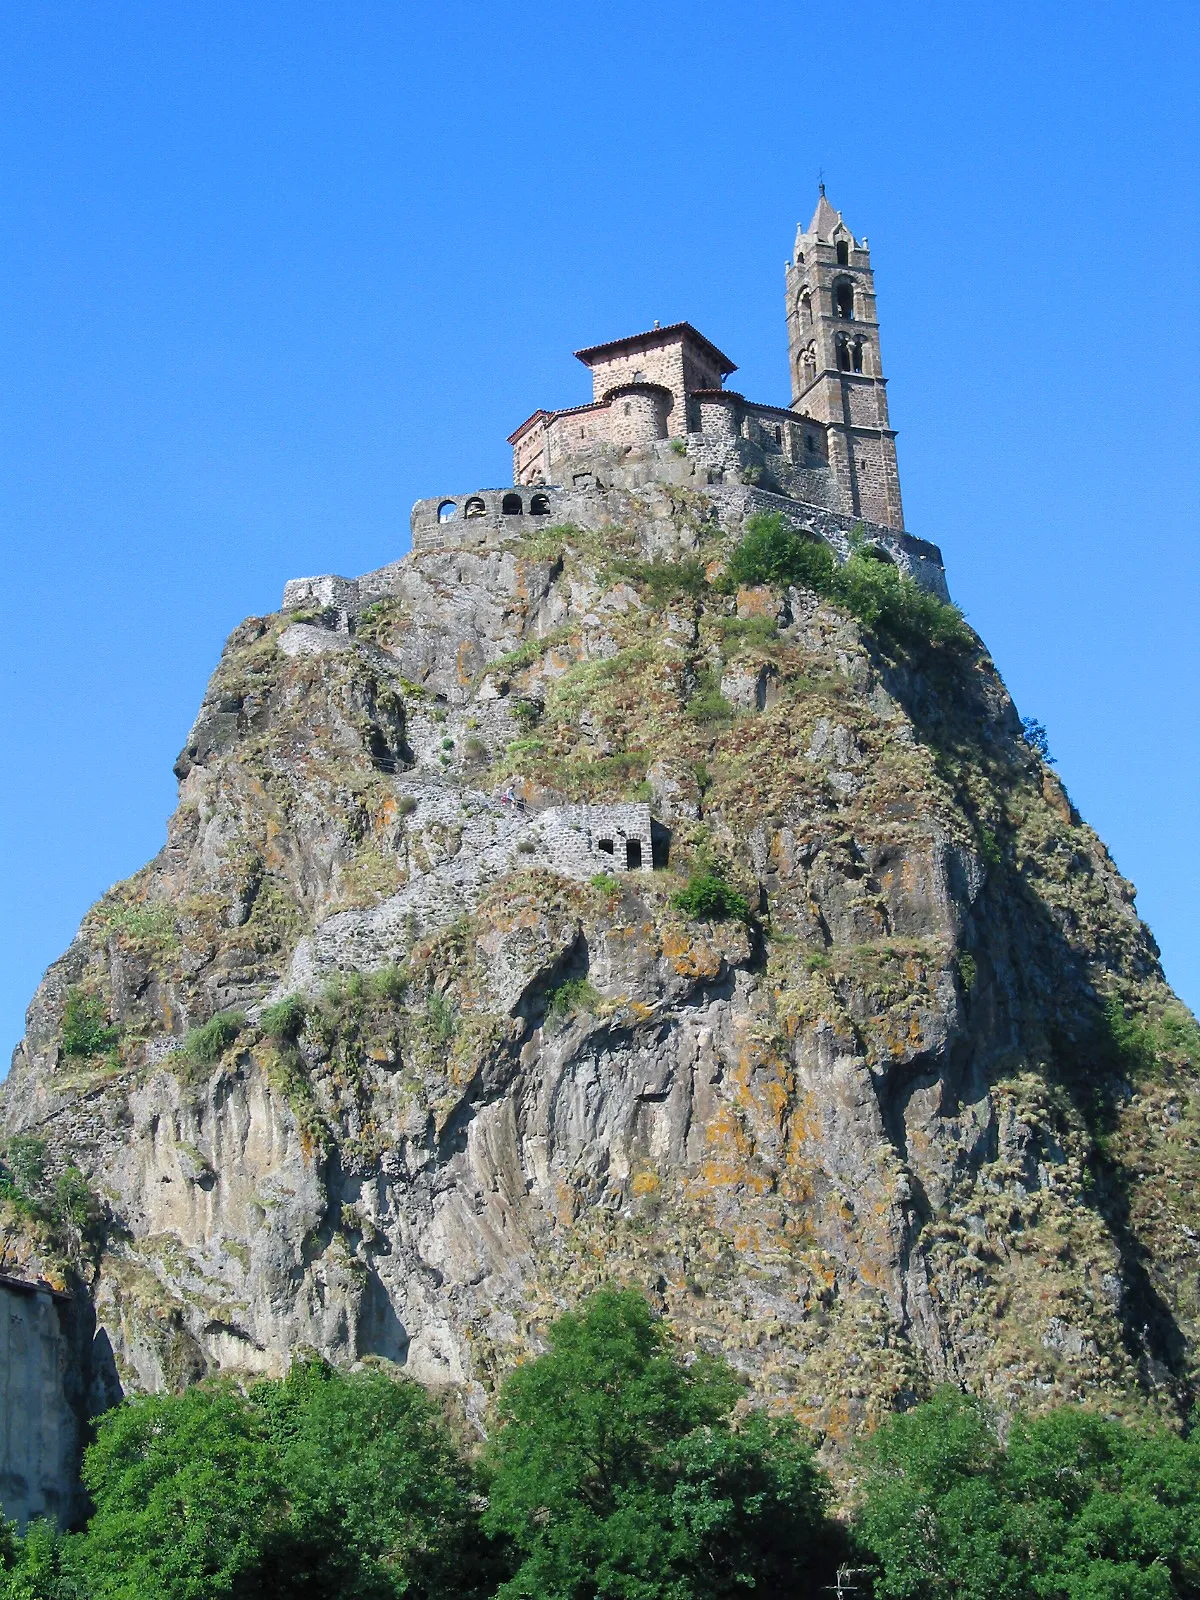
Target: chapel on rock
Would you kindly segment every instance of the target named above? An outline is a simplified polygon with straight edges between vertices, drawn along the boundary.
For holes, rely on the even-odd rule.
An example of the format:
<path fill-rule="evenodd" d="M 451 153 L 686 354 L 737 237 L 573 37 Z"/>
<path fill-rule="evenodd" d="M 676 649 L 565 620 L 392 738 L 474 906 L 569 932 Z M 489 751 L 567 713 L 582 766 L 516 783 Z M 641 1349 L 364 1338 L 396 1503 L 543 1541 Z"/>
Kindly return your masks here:
<path fill-rule="evenodd" d="M 889 422 L 874 285 L 867 239 L 857 240 L 826 198 L 824 185 L 808 228 L 798 228 L 793 258 L 785 265 L 786 313 L 792 398 L 789 408 L 753 402 L 724 384 L 736 365 L 688 322 L 675 323 L 575 352 L 592 373 L 593 399 L 585 405 L 533 413 L 511 436 L 515 486 L 570 485 L 587 480 L 596 458 L 623 456 L 665 440 L 709 468 L 718 481 L 751 483 L 812 505 L 901 532 L 904 527 L 893 429 Z"/>

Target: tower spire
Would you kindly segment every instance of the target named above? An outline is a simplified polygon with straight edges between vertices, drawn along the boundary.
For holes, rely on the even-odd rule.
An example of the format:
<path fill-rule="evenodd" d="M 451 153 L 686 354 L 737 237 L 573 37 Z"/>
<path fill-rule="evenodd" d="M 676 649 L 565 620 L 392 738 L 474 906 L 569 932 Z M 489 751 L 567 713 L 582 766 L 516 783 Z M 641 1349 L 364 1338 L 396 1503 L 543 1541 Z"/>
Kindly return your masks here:
<path fill-rule="evenodd" d="M 843 513 L 903 530 L 894 430 L 890 428 L 879 344 L 879 329 L 869 251 L 865 240 L 858 242 L 828 200 L 822 174 L 817 205 L 808 228 L 798 230 L 793 262 L 786 268 L 786 298 L 792 409 L 824 425 L 830 470 Z"/>

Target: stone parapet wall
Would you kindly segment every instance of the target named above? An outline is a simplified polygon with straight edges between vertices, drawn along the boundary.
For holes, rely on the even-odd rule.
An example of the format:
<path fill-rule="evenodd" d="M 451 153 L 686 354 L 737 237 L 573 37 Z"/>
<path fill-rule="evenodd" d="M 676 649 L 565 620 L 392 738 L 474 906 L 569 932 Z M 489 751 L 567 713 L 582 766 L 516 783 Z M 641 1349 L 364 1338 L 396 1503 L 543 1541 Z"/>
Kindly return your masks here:
<path fill-rule="evenodd" d="M 706 495 L 723 530 L 732 535 L 757 511 L 775 512 L 826 541 L 840 561 L 848 558 L 854 533 L 887 553 L 900 571 L 931 593 L 949 598 L 941 553 L 937 546 L 894 528 L 850 513 L 839 501 L 836 482 L 828 471 L 791 467 L 781 458 L 771 463 L 770 473 L 790 493 L 742 482 L 748 466 L 763 456 L 744 439 L 691 434 L 681 455 L 676 441 L 660 441 L 640 452 L 599 451 L 569 462 L 572 484 L 488 490 L 418 501 L 412 512 L 413 553 L 502 551 L 540 528 L 571 525 L 598 531 L 621 524 L 630 514 L 629 494 L 669 496 L 676 487 Z M 318 625 L 339 635 L 352 634 L 356 613 L 392 592 L 400 569 L 399 561 L 353 581 L 331 575 L 290 579 L 284 589 L 282 609 L 319 611 Z M 465 515 L 471 503 L 483 508 L 476 516 Z M 503 510 L 505 502 L 521 505 L 521 512 Z M 438 513 L 450 505 L 454 515 L 443 520 Z"/>
<path fill-rule="evenodd" d="M 547 526 L 565 519 L 561 492 L 551 487 L 536 485 L 474 491 L 470 493 L 419 500 L 412 510 L 410 521 L 413 551 L 463 548 L 478 549 L 500 544 L 531 526 Z"/>

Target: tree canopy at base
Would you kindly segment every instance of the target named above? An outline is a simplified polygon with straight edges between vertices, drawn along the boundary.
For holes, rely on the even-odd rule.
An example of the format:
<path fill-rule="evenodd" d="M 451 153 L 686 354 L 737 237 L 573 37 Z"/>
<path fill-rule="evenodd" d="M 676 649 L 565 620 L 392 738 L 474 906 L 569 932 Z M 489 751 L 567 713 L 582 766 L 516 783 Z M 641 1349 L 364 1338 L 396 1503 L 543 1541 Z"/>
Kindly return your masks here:
<path fill-rule="evenodd" d="M 988 1407 L 949 1388 L 886 1422 L 859 1451 L 858 1498 L 849 1521 L 829 1515 L 829 1484 L 795 1423 L 746 1409 L 744 1385 L 723 1361 L 678 1348 L 639 1293 L 606 1289 L 550 1326 L 546 1353 L 519 1365 L 501 1386 L 493 1432 L 479 1459 L 467 1461 L 433 1401 L 413 1381 L 379 1370 L 340 1373 L 321 1362 L 297 1363 L 285 1380 L 259 1380 L 244 1391 L 228 1380 L 127 1402 L 102 1418 L 83 1472 L 95 1509 L 84 1531 L 64 1535 L 42 1522 L 20 1537 L 0 1523 L 1 1600 L 528 1600 L 808 1600 L 834 1590 L 839 1563 L 855 1567 L 855 1594 L 878 1600 L 1200 1600 L 1200 1435 L 1137 1430 L 1075 1405 L 1011 1424 L 1006 1441 Z"/>
<path fill-rule="evenodd" d="M 824 1479 L 794 1424 L 753 1414 L 736 1425 L 731 1419 L 741 1388 L 727 1366 L 702 1356 L 685 1366 L 640 1295 L 630 1291 L 598 1293 L 580 1315 L 565 1315 L 551 1328 L 549 1353 L 517 1369 L 502 1389 L 499 1427 L 489 1451 L 490 1500 L 484 1527 L 511 1540 L 517 1570 L 498 1592 L 506 1600 L 587 1600 L 618 1595 L 624 1600 L 710 1600 L 752 1592 L 764 1600 L 800 1593 L 831 1574 L 841 1540 L 826 1516 Z"/>

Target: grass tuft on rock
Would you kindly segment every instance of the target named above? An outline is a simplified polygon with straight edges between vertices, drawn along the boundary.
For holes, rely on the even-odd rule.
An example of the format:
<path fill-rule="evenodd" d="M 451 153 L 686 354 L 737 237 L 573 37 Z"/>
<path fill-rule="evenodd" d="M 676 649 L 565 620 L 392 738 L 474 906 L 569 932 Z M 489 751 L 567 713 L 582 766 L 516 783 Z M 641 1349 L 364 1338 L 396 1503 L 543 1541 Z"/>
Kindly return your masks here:
<path fill-rule="evenodd" d="M 104 1005 L 98 996 L 88 995 L 78 988 L 73 988 L 68 994 L 65 1006 L 61 1040 L 63 1051 L 70 1057 L 85 1059 L 104 1053 L 114 1047 L 118 1038 L 118 1030 L 107 1022 Z"/>
<path fill-rule="evenodd" d="M 246 1018 L 241 1012 L 231 1011 L 217 1014 L 206 1023 L 189 1031 L 183 1042 L 183 1050 L 187 1057 L 196 1064 L 205 1065 L 215 1064 L 238 1036 L 246 1024 Z"/>
<path fill-rule="evenodd" d="M 294 1040 L 303 1029 L 308 1008 L 300 995 L 288 995 L 276 1003 L 264 1008 L 260 1020 L 263 1033 L 269 1037 L 282 1041 Z"/>

